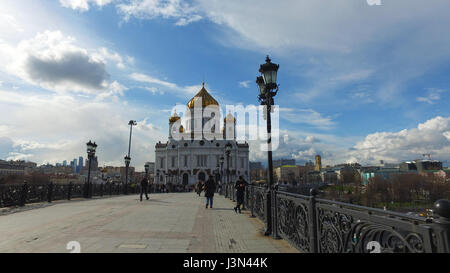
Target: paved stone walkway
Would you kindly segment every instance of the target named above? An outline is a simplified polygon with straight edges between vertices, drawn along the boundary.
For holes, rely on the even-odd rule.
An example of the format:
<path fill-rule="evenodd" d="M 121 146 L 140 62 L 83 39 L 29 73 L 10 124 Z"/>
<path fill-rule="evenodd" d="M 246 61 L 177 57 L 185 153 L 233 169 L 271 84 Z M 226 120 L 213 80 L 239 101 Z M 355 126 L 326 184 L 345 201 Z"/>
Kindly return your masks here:
<path fill-rule="evenodd" d="M 234 253 L 265 252 L 273 253 L 280 252 L 298 252 L 284 240 L 276 240 L 262 235 L 263 224 L 257 218 L 250 218 L 247 211 L 237 215 L 232 208 L 234 203 L 221 196 L 215 196 L 213 209 L 204 209 L 204 197 L 199 197 L 193 193 L 170 193 L 168 194 L 151 194 L 149 199 L 140 203 L 137 195 L 89 200 L 63 202 L 53 205 L 0 216 L 0 252 L 70 252 L 66 248 L 68 241 L 78 241 L 81 246 L 81 252 L 155 252 L 195 253 L 228 252 Z"/>

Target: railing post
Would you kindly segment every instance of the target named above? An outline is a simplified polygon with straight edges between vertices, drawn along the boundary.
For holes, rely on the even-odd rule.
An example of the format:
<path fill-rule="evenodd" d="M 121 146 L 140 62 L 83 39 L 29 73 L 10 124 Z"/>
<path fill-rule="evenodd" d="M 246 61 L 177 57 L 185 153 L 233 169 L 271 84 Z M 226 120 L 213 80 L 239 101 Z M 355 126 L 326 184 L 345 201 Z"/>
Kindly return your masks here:
<path fill-rule="evenodd" d="M 89 183 L 85 182 L 83 188 L 83 196 L 84 198 L 88 198 L 88 184 Z"/>
<path fill-rule="evenodd" d="M 47 200 L 50 204 L 52 202 L 53 194 L 53 184 L 51 181 L 48 185 L 47 190 Z"/>
<path fill-rule="evenodd" d="M 69 182 L 68 189 L 68 194 L 67 199 L 70 200 L 71 200 L 71 198 L 73 183 L 71 182 Z"/>
<path fill-rule="evenodd" d="M 28 190 L 28 186 L 26 182 L 25 182 L 22 187 L 21 194 L 20 206 L 24 206 L 26 202 Z"/>
<path fill-rule="evenodd" d="M 105 184 L 101 183 L 100 188 L 100 196 L 103 197 L 104 185 Z"/>
<path fill-rule="evenodd" d="M 433 212 L 434 214 L 438 215 L 438 219 L 433 220 L 433 228 L 436 238 L 436 245 L 438 253 L 450 253 L 450 201 L 442 199 L 435 202 L 433 206 L 434 207 Z"/>
<path fill-rule="evenodd" d="M 256 197 L 254 191 L 254 186 L 252 186 L 251 189 L 250 194 L 251 210 L 251 216 L 252 218 L 257 217 L 254 214 L 254 210 Z"/>
<path fill-rule="evenodd" d="M 110 181 L 109 186 L 109 193 L 111 197 L 112 194 L 112 184 Z"/>
<path fill-rule="evenodd" d="M 246 210 L 246 206 L 248 198 L 248 194 L 247 187 L 245 187 L 244 196 L 242 207 L 242 210 Z"/>
<path fill-rule="evenodd" d="M 271 235 L 272 233 L 272 220 L 271 215 L 272 217 L 271 208 L 271 190 L 269 189 L 265 189 L 264 196 L 265 194 L 264 206 L 265 222 L 264 235 L 267 236 Z"/>
<path fill-rule="evenodd" d="M 314 188 L 310 188 L 310 193 L 311 197 L 309 203 L 309 223 L 310 245 L 310 252 L 312 253 L 316 253 L 318 252 L 317 245 L 317 229 L 318 225 L 316 215 L 316 200 L 317 190 Z"/>
<path fill-rule="evenodd" d="M 277 208 L 278 204 L 276 196 L 278 190 L 276 186 L 274 186 L 271 191 L 271 195 L 272 201 L 271 199 L 272 215 L 272 238 L 275 239 L 280 239 L 282 238 L 278 235 L 277 224 L 277 219 L 278 221 L 277 214 Z"/>

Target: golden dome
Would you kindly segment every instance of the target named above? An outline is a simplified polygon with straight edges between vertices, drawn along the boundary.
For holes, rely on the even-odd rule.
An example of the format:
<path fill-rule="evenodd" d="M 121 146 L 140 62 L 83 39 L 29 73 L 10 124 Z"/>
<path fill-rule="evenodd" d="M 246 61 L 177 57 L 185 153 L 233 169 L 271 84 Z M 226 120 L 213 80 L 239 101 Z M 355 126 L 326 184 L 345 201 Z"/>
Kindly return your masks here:
<path fill-rule="evenodd" d="M 189 109 L 193 109 L 194 107 L 194 103 L 200 99 L 201 97 L 202 107 L 203 108 L 204 108 L 210 105 L 215 105 L 219 106 L 218 102 L 212 97 L 204 87 L 205 83 L 202 84 L 202 89 L 189 101 L 187 105 Z"/>
<path fill-rule="evenodd" d="M 185 132 L 184 131 L 184 128 L 181 124 L 179 131 L 181 133 Z"/>
<path fill-rule="evenodd" d="M 224 122 L 226 123 L 228 121 L 235 122 L 235 120 L 234 116 L 230 113 L 227 113 L 229 114 L 225 117 Z"/>
<path fill-rule="evenodd" d="M 179 120 L 180 118 L 176 112 L 174 112 L 172 116 L 169 118 L 169 122 L 172 123 L 173 123 Z"/>

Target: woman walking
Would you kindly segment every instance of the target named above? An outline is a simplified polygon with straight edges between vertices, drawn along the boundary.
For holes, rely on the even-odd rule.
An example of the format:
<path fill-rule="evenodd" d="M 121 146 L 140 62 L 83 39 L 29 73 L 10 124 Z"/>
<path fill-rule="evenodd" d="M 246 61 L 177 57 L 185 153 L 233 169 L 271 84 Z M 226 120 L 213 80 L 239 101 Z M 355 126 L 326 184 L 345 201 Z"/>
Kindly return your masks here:
<path fill-rule="evenodd" d="M 206 207 L 204 208 L 208 208 L 208 203 L 211 209 L 213 206 L 213 199 L 216 188 L 216 184 L 214 180 L 212 175 L 210 175 L 208 180 L 206 182 L 204 187 L 205 191 L 206 203 Z"/>

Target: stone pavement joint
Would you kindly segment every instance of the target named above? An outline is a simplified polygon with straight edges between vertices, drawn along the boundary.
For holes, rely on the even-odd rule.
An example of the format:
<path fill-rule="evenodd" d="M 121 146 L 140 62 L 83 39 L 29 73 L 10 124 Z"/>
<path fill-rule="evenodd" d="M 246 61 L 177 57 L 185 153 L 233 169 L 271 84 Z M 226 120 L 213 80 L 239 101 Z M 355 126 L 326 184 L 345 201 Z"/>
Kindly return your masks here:
<path fill-rule="evenodd" d="M 113 252 L 124 253 L 128 252 L 169 253 L 254 253 L 263 252 L 267 253 L 288 252 L 299 253 L 296 249 L 283 240 L 276 240 L 262 234 L 263 223 L 256 218 L 251 218 L 248 210 L 239 215 L 233 209 L 234 203 L 218 194 L 214 198 L 214 208 L 205 209 L 205 198 L 192 193 L 151 194 L 150 199 L 139 202 L 139 195 L 131 195 L 81 201 L 55 203 L 50 206 L 37 206 L 33 209 L 21 211 L 0 216 L 0 252 L 20 252 L 24 253 L 35 252 L 46 253 L 51 252 L 68 253 L 67 242 L 78 241 L 81 246 L 81 252 Z"/>

